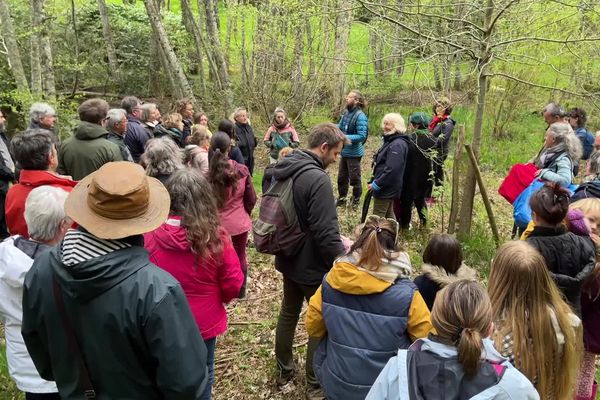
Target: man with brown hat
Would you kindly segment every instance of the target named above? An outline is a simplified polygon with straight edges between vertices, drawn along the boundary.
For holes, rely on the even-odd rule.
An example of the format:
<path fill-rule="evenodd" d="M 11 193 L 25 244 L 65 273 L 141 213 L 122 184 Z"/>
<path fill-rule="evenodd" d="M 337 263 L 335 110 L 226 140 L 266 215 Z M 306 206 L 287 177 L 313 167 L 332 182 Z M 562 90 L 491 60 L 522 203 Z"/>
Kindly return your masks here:
<path fill-rule="evenodd" d="M 38 257 L 26 276 L 24 285 L 22 334 L 31 357 L 42 378 L 56 381 L 62 399 L 199 399 L 207 380 L 206 350 L 182 288 L 173 277 L 150 262 L 143 244 L 142 234 L 153 230 L 167 219 L 170 203 L 169 194 L 158 180 L 146 176 L 141 166 L 128 162 L 112 162 L 105 165 L 79 182 L 65 201 L 65 213 L 81 227 L 67 232 L 63 241 L 50 251 Z"/>

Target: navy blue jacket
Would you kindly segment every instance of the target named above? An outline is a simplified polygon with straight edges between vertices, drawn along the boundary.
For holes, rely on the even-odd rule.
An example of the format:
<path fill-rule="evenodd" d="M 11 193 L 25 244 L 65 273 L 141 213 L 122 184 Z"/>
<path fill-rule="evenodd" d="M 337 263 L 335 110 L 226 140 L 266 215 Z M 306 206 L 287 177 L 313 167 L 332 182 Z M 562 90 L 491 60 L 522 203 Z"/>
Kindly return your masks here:
<path fill-rule="evenodd" d="M 384 199 L 392 199 L 399 198 L 402 192 L 405 170 L 409 147 L 409 137 L 400 133 L 396 133 L 383 136 L 384 143 L 374 156 L 374 179 L 372 183 L 373 194 L 375 198 Z"/>
<path fill-rule="evenodd" d="M 390 358 L 396 355 L 398 350 L 410 347 L 411 341 L 407 331 L 410 306 L 416 290 L 414 283 L 407 279 L 399 279 L 384 292 L 367 295 L 358 295 L 346 294 L 331 287 L 325 277 L 322 282 L 322 312 L 327 328 L 327 336 L 320 343 L 314 355 L 314 366 L 315 372 L 328 398 L 332 400 L 339 399 L 348 400 L 365 398 L 375 380 Z"/>
<path fill-rule="evenodd" d="M 144 152 L 146 143 L 151 137 L 148 131 L 140 121 L 140 120 L 131 115 L 127 115 L 128 124 L 126 133 L 124 139 L 124 143 L 128 148 L 135 163 L 137 163 Z"/>

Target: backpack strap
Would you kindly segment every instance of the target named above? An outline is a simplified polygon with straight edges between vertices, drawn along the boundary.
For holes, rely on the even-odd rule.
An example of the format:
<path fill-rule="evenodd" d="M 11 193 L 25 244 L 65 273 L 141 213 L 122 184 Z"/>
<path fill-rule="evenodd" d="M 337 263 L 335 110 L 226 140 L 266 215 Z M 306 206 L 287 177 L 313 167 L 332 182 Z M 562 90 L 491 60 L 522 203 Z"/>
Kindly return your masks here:
<path fill-rule="evenodd" d="M 63 327 L 67 335 L 67 340 L 71 351 L 77 361 L 82 381 L 84 392 L 84 398 L 92 400 L 96 398 L 96 393 L 92 384 L 87 366 L 80 349 L 75 332 L 71 324 L 67 314 L 64 302 L 63 294 L 54 274 L 52 279 L 54 299 L 62 321 Z"/>

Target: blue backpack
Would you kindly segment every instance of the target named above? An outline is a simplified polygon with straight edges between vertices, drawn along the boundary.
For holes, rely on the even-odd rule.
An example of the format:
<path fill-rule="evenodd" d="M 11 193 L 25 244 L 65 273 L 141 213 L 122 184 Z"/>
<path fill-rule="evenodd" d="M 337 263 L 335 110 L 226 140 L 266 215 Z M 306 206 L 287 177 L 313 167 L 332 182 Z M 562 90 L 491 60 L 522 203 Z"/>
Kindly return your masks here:
<path fill-rule="evenodd" d="M 582 159 L 587 160 L 590 156 L 593 150 L 594 146 L 595 137 L 590 131 L 585 128 L 578 128 L 575 132 L 577 137 L 580 139 L 582 145 L 583 151 Z"/>

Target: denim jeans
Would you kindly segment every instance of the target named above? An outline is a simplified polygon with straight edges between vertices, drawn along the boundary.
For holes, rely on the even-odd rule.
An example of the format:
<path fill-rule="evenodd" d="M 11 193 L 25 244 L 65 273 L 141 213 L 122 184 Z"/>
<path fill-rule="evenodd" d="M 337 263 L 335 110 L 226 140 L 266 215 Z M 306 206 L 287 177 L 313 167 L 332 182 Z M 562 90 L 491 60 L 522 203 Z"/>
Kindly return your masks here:
<path fill-rule="evenodd" d="M 209 375 L 207 384 L 200 398 L 202 400 L 211 400 L 211 393 L 214 380 L 214 359 L 216 343 L 216 337 L 210 339 L 204 340 L 205 345 L 207 349 L 207 366 Z"/>
<path fill-rule="evenodd" d="M 283 281 L 283 299 L 276 330 L 275 347 L 275 351 L 278 369 L 282 375 L 289 375 L 293 374 L 295 369 L 293 355 L 293 342 L 298 321 L 304 300 L 308 301 L 314 294 L 320 285 L 303 285 L 290 280 L 284 276 Z M 313 355 L 321 339 L 309 337 L 306 355 L 306 376 L 307 384 L 318 388 L 319 384 L 313 370 Z"/>

